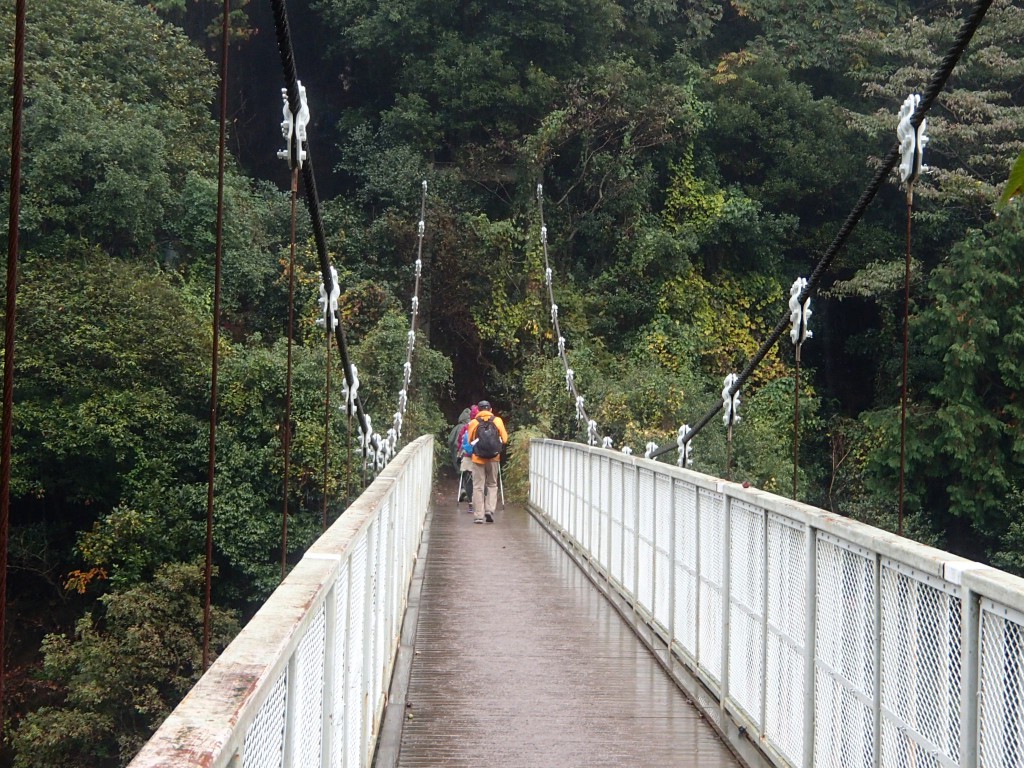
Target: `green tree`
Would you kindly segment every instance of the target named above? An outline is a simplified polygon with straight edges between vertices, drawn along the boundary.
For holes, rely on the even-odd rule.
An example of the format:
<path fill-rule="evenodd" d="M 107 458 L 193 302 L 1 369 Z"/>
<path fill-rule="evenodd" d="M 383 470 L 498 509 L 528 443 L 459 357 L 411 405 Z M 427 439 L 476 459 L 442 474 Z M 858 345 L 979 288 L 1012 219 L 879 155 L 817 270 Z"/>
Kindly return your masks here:
<path fill-rule="evenodd" d="M 174 216 L 186 174 L 193 169 L 214 168 L 216 130 L 207 107 L 215 88 L 210 65 L 181 33 L 144 8 L 110 0 L 72 0 L 62 3 L 46 0 L 33 7 L 26 43 L 27 84 L 23 142 L 24 168 L 22 235 L 25 249 L 49 244 L 50 253 L 60 253 L 68 240 L 98 244 L 116 253 L 152 253 L 165 238 L 166 217 Z M 14 8 L 6 5 L 0 13 L 0 25 L 9 38 L 13 33 Z M 3 61 L 0 71 L 8 80 L 10 61 Z M 4 105 L 2 119 L 11 125 L 9 106 Z"/>
<path fill-rule="evenodd" d="M 1024 45 L 1016 31 L 1024 25 L 1024 8 L 1012 0 L 995 0 L 927 118 L 929 139 L 924 159 L 929 169 L 917 186 L 918 236 L 936 244 L 933 256 L 925 263 L 934 263 L 950 242 L 958 241 L 969 227 L 977 227 L 987 219 L 1010 164 L 1020 149 L 1024 126 L 1024 100 L 1015 84 L 1024 79 Z M 851 114 L 851 123 L 870 136 L 885 139 L 885 147 L 895 143 L 896 116 L 901 103 L 913 92 L 920 94 L 951 45 L 963 21 L 963 4 L 951 4 L 946 8 L 901 17 L 897 24 L 879 28 L 867 27 L 849 37 L 858 54 L 851 62 L 851 75 L 864 84 L 864 98 L 878 109 L 869 114 Z"/>
<path fill-rule="evenodd" d="M 127 263 L 85 250 L 72 269 L 61 270 L 56 281 L 52 262 L 28 255 L 23 261 L 19 297 L 15 446 L 19 457 L 13 469 L 12 492 L 18 499 L 47 498 L 61 509 L 108 510 L 122 500 L 153 491 L 153 483 L 170 483 L 191 465 L 182 450 L 200 430 L 206 371 L 207 330 L 164 273 L 154 267 Z"/>
<path fill-rule="evenodd" d="M 1020 255 L 1024 246 L 1024 215 L 1016 205 L 984 229 L 970 232 L 933 273 L 928 285 L 932 301 L 912 327 L 916 338 L 922 338 L 924 357 L 917 363 L 908 437 L 908 470 L 909 486 L 938 529 L 950 532 L 949 545 L 960 550 L 969 546 L 974 557 L 987 556 L 986 547 L 997 546 L 1009 523 L 1006 500 L 1024 485 L 1024 432 L 1020 428 L 1024 415 L 1020 395 L 1024 388 L 1024 310 L 1019 299 L 1023 276 Z"/>
<path fill-rule="evenodd" d="M 846 113 L 840 101 L 794 79 L 788 68 L 793 60 L 769 50 L 723 56 L 703 84 L 701 94 L 710 105 L 711 115 L 690 156 L 679 163 L 679 181 L 673 181 L 672 192 L 684 181 L 694 197 L 703 183 L 741 209 L 737 219 L 758 217 L 765 222 L 756 231 L 730 249 L 731 242 L 718 243 L 719 250 L 732 251 L 732 267 L 738 269 L 759 268 L 789 282 L 799 273 L 792 271 L 780 275 L 774 270 L 808 270 L 835 235 L 838 217 L 852 209 L 863 186 L 850 180 L 871 178 L 865 160 L 874 145 L 846 125 Z M 893 239 L 868 221 L 855 232 L 846 260 L 865 261 L 876 255 Z M 737 230 L 741 226 L 718 215 L 705 224 L 716 228 L 704 239 L 714 239 L 723 224 Z M 729 264 L 727 255 L 716 261 Z"/>
<path fill-rule="evenodd" d="M 181 563 L 164 565 L 150 581 L 103 596 L 102 607 L 78 621 L 73 639 L 61 634 L 49 635 L 43 643 L 43 676 L 55 686 L 54 700 L 26 716 L 19 724 L 13 738 L 16 768 L 76 768 L 83 765 L 112 768 L 126 765 L 202 673 L 203 606 L 201 602 L 203 571 L 200 566 Z M 211 613 L 211 648 L 217 654 L 239 630 L 234 614 L 214 607 Z"/>
<path fill-rule="evenodd" d="M 411 0 L 398 4 L 381 4 L 364 0 L 324 0 L 317 6 L 337 33 L 336 51 L 345 75 L 344 84 L 358 106 L 341 121 L 350 128 L 381 113 L 399 141 L 412 144 L 421 152 L 439 151 L 449 158 L 468 144 L 483 145 L 498 137 L 512 138 L 544 111 L 554 79 L 573 75 L 581 63 L 604 56 L 620 23 L 622 8 L 609 0 L 586 0 L 582 4 L 558 0 L 546 0 L 526 6 L 486 0 L 471 4 Z"/>

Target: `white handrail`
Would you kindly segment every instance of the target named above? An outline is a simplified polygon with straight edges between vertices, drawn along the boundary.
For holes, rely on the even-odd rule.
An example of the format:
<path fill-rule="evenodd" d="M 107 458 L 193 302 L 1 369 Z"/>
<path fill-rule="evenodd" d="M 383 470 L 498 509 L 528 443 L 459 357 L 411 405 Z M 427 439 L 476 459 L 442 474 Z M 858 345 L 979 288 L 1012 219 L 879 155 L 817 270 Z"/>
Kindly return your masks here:
<path fill-rule="evenodd" d="M 429 503 L 432 479 L 433 437 L 425 436 L 409 444 L 313 546 L 130 763 L 130 768 L 230 768 L 312 766 L 370 766 L 397 649 L 410 582 Z"/>
<path fill-rule="evenodd" d="M 991 568 L 807 505 L 669 465 L 577 443 L 537 440 L 530 442 L 530 507 L 598 581 L 668 657 L 667 667 L 682 669 L 690 694 L 739 753 L 752 765 L 792 766 L 983 767 L 1024 765 L 1024 580 Z"/>

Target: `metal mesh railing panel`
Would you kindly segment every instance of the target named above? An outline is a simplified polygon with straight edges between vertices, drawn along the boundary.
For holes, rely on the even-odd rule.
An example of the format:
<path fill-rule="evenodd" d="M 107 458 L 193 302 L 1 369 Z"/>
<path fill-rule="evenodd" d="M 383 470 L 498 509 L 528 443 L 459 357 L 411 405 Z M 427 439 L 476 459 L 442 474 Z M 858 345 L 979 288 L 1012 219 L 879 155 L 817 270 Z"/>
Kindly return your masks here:
<path fill-rule="evenodd" d="M 873 766 L 875 758 L 875 721 L 874 717 L 876 610 L 875 563 L 873 554 L 819 532 L 817 544 L 817 591 L 815 681 L 815 765 L 840 768 Z"/>
<path fill-rule="evenodd" d="M 560 452 L 555 459 L 554 464 L 556 472 L 551 482 L 553 496 L 551 502 L 550 513 L 553 519 L 561 526 L 565 526 L 564 507 L 565 485 L 565 452 Z"/>
<path fill-rule="evenodd" d="M 978 714 L 978 768 L 1021 768 L 1024 764 L 1024 616 L 987 600 L 982 600 L 980 620 L 980 656 Z"/>
<path fill-rule="evenodd" d="M 622 480 L 623 466 L 620 462 L 614 462 L 610 468 L 611 536 L 611 555 L 609 564 L 611 576 L 619 582 L 623 584 L 623 556 L 622 552 L 623 538 L 623 484 Z"/>
<path fill-rule="evenodd" d="M 763 682 L 764 556 L 764 511 L 744 502 L 732 500 L 730 513 L 729 594 L 730 627 L 729 650 L 729 694 L 758 726 L 762 723 L 761 687 Z"/>
<path fill-rule="evenodd" d="M 566 471 L 568 459 L 568 452 L 563 452 L 558 456 L 557 463 L 557 474 L 554 483 L 555 493 L 555 497 L 553 509 L 553 516 L 556 522 L 563 527 L 567 525 L 566 516 L 566 505 L 567 486 L 569 479 Z"/>
<path fill-rule="evenodd" d="M 767 522 L 767 619 L 764 732 L 768 739 L 793 765 L 800 765 L 803 759 L 804 743 L 805 651 L 807 572 L 807 528 L 771 512 Z"/>
<path fill-rule="evenodd" d="M 887 735 L 883 734 L 883 755 L 887 765 L 912 768 L 921 752 L 937 752 L 954 765 L 959 762 L 961 657 L 961 600 L 952 593 L 952 586 L 890 561 L 883 561 L 880 577 L 881 617 L 881 699 L 883 723 L 890 726 Z"/>
<path fill-rule="evenodd" d="M 655 504 L 654 521 L 655 525 L 654 600 L 654 618 L 666 630 L 671 624 L 672 577 L 671 562 L 673 504 L 672 499 L 672 480 L 664 475 L 657 475 L 655 482 Z"/>
<path fill-rule="evenodd" d="M 331 751 L 331 768 L 343 768 L 345 759 L 344 748 L 349 711 L 346 700 L 348 663 L 347 658 L 349 627 L 349 570 L 347 560 L 342 566 L 336 586 L 336 602 L 335 606 L 336 626 L 334 654 L 333 716 L 329 719 L 332 730 Z"/>
<path fill-rule="evenodd" d="M 397 645 L 386 641 L 401 619 L 411 562 L 427 514 L 432 481 L 433 439 L 424 435 L 396 455 L 391 471 L 378 477 L 346 515 L 312 546 L 260 610 L 131 762 L 139 766 L 215 766 L 237 768 L 365 768 L 373 754 L 376 721 L 366 718 L 374 703 L 381 704 Z"/>
<path fill-rule="evenodd" d="M 579 521 L 576 513 L 577 497 L 576 488 L 574 484 L 578 454 L 576 450 L 566 452 L 566 468 L 563 510 L 564 527 L 575 538 L 579 541 Z"/>
<path fill-rule="evenodd" d="M 326 605 L 322 605 L 305 634 L 296 653 L 295 693 L 297 710 L 292 714 L 296 719 L 293 731 L 297 737 L 297 743 L 292 747 L 293 765 L 297 768 L 313 768 L 321 765 L 321 755 L 323 712 L 324 669 L 326 633 Z"/>
<path fill-rule="evenodd" d="M 639 604 L 649 612 L 653 613 L 653 591 L 654 539 L 655 491 L 654 473 L 646 468 L 641 468 L 637 474 L 638 486 L 638 503 L 636 511 L 637 573 L 636 595 Z"/>
<path fill-rule="evenodd" d="M 961 768 L 1024 768 L 1024 615 L 988 597 L 1012 594 L 1013 584 L 983 567 L 912 545 L 900 544 L 861 525 L 818 514 L 780 499 L 762 502 L 761 496 L 703 479 L 688 483 L 688 473 L 606 452 L 574 448 L 590 458 L 583 471 L 577 462 L 557 461 L 547 469 L 570 474 L 572 484 L 584 486 L 565 522 L 592 544 L 589 549 L 621 594 L 651 611 L 657 627 L 670 630 L 674 651 L 707 687 L 699 698 L 728 696 L 726 710 L 715 700 L 709 713 L 748 727 L 769 761 L 801 768 Z M 964 620 L 978 622 L 976 637 L 964 636 Z M 982 603 L 980 614 L 963 602 L 968 594 Z"/>
<path fill-rule="evenodd" d="M 590 545 L 592 521 L 584 494 L 587 484 L 588 459 L 586 454 L 576 451 L 574 455 L 574 515 L 573 534 L 577 540 L 589 549 Z"/>
<path fill-rule="evenodd" d="M 610 487 L 607 480 L 611 473 L 611 463 L 608 458 L 602 456 L 596 463 L 594 472 L 591 479 L 592 486 L 596 491 L 601 522 L 598 537 L 598 550 L 600 563 L 606 572 L 611 573 L 612 531 L 612 518 L 610 492 Z"/>
<path fill-rule="evenodd" d="M 367 572 L 367 542 L 365 537 L 360 539 L 351 555 L 349 602 L 349 651 L 346 670 L 347 689 L 345 697 L 346 719 L 346 743 L 345 766 L 361 766 L 363 722 L 365 716 L 364 685 L 364 663 L 368 633 L 365 623 Z"/>
<path fill-rule="evenodd" d="M 636 473 L 633 468 L 624 466 L 622 478 L 623 496 L 624 501 L 622 514 L 623 540 L 623 557 L 621 582 L 626 590 L 630 595 L 636 596 L 637 519 L 638 515 Z"/>
<path fill-rule="evenodd" d="M 285 721 L 287 698 L 287 670 L 280 674 L 269 695 L 247 731 L 244 742 L 242 762 L 242 768 L 278 768 L 283 765 L 285 734 Z"/>
<path fill-rule="evenodd" d="M 700 569 L 699 574 L 699 630 L 698 663 L 719 683 L 722 678 L 723 576 L 724 560 L 725 498 L 723 494 L 701 488 L 698 492 L 699 544 Z"/>
<path fill-rule="evenodd" d="M 675 526 L 674 548 L 675 588 L 673 611 L 674 634 L 676 639 L 691 657 L 696 658 L 698 623 L 697 598 L 698 587 L 697 572 L 697 489 L 695 485 L 676 481 L 674 506 Z"/>
<path fill-rule="evenodd" d="M 603 541 L 602 535 L 603 523 L 605 516 L 601 503 L 600 484 L 600 460 L 592 453 L 588 458 L 586 465 L 587 469 L 584 488 L 586 495 L 585 515 L 588 521 L 587 537 L 584 543 L 588 551 L 604 566 L 602 545 Z"/>
<path fill-rule="evenodd" d="M 914 768 L 956 768 L 957 764 L 939 753 L 938 748 L 922 745 L 919 739 L 915 739 L 905 726 L 901 726 L 890 718 L 882 718 L 880 725 L 880 739 L 879 750 L 881 758 L 881 765 L 897 767 L 910 766 Z"/>
<path fill-rule="evenodd" d="M 381 520 L 379 517 L 368 531 L 368 539 L 366 573 L 366 596 L 369 606 L 369 622 L 365 628 L 364 645 L 366 652 L 366 663 L 364 683 L 364 694 L 366 705 L 363 722 L 363 738 L 369 739 L 376 700 L 375 692 L 380 688 L 381 631 L 381 593 L 379 580 Z"/>

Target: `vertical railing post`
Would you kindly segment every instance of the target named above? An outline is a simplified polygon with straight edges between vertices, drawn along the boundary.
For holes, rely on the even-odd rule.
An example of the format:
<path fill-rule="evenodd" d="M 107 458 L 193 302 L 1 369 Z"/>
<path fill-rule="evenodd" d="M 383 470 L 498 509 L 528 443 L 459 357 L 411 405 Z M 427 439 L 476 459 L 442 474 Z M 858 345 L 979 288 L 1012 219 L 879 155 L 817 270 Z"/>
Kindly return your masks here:
<path fill-rule="evenodd" d="M 620 499 L 619 497 L 620 508 L 620 571 L 617 577 L 622 585 L 625 586 L 625 522 L 626 516 L 625 481 L 624 481 L 626 470 L 625 462 L 623 461 L 618 463 L 618 468 L 620 479 Z"/>
<path fill-rule="evenodd" d="M 353 664 L 353 650 L 352 633 L 353 610 L 352 606 L 353 559 L 350 554 L 343 564 L 343 569 L 347 572 L 345 584 L 346 593 L 345 600 L 345 635 L 342 640 L 344 645 L 344 658 L 343 677 L 341 686 L 343 706 L 342 735 L 342 765 L 348 765 L 348 756 L 352 746 L 349 742 L 349 735 L 352 730 L 349 725 L 355 713 L 358 713 L 358 691 L 353 693 L 351 676 Z"/>
<path fill-rule="evenodd" d="M 531 442 L 530 453 L 530 463 L 531 497 L 542 512 L 546 514 L 547 477 L 546 470 L 547 445 L 541 441 L 535 444 Z"/>
<path fill-rule="evenodd" d="M 632 505 L 633 537 L 633 587 L 629 592 L 635 615 L 639 601 L 640 546 L 640 468 L 638 462 L 634 459 L 633 466 L 633 476 L 634 488 Z"/>
<path fill-rule="evenodd" d="M 559 522 L 565 530 L 572 530 L 572 524 L 571 520 L 572 514 L 569 496 L 569 484 L 568 480 L 570 469 L 572 465 L 572 452 L 562 448 L 562 473 L 560 478 L 561 482 L 561 503 L 559 506 Z"/>
<path fill-rule="evenodd" d="M 328 591 L 325 604 L 325 624 L 321 721 L 321 766 L 330 766 L 335 732 L 335 714 L 334 710 L 335 690 L 337 627 L 337 601 L 339 571 L 332 586 Z"/>
<path fill-rule="evenodd" d="M 298 736 L 298 724 L 297 705 L 298 696 L 297 685 L 298 656 L 297 647 L 289 659 L 286 670 L 286 683 L 284 717 L 284 730 L 282 764 L 283 768 L 292 768 L 295 762 L 295 747 Z"/>
<path fill-rule="evenodd" d="M 881 680 L 882 646 L 883 629 L 882 625 L 881 574 L 881 556 L 876 552 L 872 558 L 874 565 L 874 611 L 875 621 L 874 644 L 874 679 L 873 702 L 873 763 L 876 767 L 881 766 L 880 746 L 881 742 Z"/>
<path fill-rule="evenodd" d="M 549 444 L 545 442 L 541 447 L 541 452 L 538 461 L 541 475 L 540 494 L 540 504 L 545 515 L 550 515 L 550 485 L 551 481 L 550 464 L 550 458 L 551 452 Z"/>
<path fill-rule="evenodd" d="M 400 478 L 393 487 L 391 498 L 391 511 L 388 524 L 384 566 L 378 569 L 387 575 L 383 605 L 385 613 L 384 630 L 386 641 L 386 653 L 381 656 L 382 672 L 382 685 L 385 691 L 389 685 L 383 681 L 397 647 L 400 633 L 395 627 L 399 622 L 398 610 L 400 603 L 398 584 L 401 575 L 399 571 L 399 557 L 403 556 L 405 552 L 399 552 L 396 545 L 396 520 L 401 515 L 404 508 L 406 484 L 404 478 Z"/>
<path fill-rule="evenodd" d="M 559 497 L 558 491 L 559 475 L 558 471 L 562 457 L 561 449 L 552 446 L 552 450 L 548 459 L 548 490 L 549 494 L 548 505 L 545 511 L 551 520 L 557 520 Z"/>
<path fill-rule="evenodd" d="M 978 764 L 978 709 L 980 657 L 980 599 L 978 594 L 963 586 L 961 598 L 961 688 L 960 711 L 960 756 L 959 765 L 963 768 L 975 768 Z"/>
<path fill-rule="evenodd" d="M 612 567 L 613 557 L 613 540 L 614 542 L 613 529 L 614 525 L 613 518 L 612 483 L 611 477 L 616 463 L 611 459 L 609 459 L 608 467 L 609 471 L 601 479 L 606 481 L 607 494 L 606 496 L 607 534 L 606 539 L 607 553 L 605 556 L 606 568 L 609 578 L 613 578 L 613 571 Z"/>
<path fill-rule="evenodd" d="M 584 542 L 584 537 L 582 531 L 582 515 L 580 512 L 580 505 L 582 497 L 582 490 L 576 485 L 577 470 L 582 458 L 582 449 L 574 449 L 572 453 L 571 472 L 571 484 L 572 488 L 571 505 L 571 514 L 570 512 L 571 524 L 570 529 L 574 538 L 582 545 Z"/>
<path fill-rule="evenodd" d="M 732 498 L 723 488 L 723 494 L 724 498 L 723 507 L 724 514 L 722 544 L 722 628 L 721 669 L 721 706 L 724 718 L 726 702 L 729 696 L 729 661 L 731 646 L 731 514 Z"/>
<path fill-rule="evenodd" d="M 589 524 L 590 537 L 586 544 L 587 563 L 593 564 L 596 553 L 599 565 L 600 563 L 599 553 L 600 549 L 600 519 L 595 521 L 594 506 L 594 501 L 592 497 L 593 487 L 593 464 L 597 455 L 595 451 L 587 453 L 587 460 L 585 470 L 585 484 L 586 490 L 583 508 L 585 516 Z M 595 534 L 595 524 L 598 527 Z"/>
<path fill-rule="evenodd" d="M 700 486 L 694 484 L 694 510 L 695 528 L 694 532 L 695 540 L 695 560 L 694 564 L 695 576 L 695 620 L 696 626 L 694 647 L 693 652 L 699 666 L 702 666 L 701 658 L 702 613 L 701 609 L 702 603 L 701 597 L 702 591 L 702 563 L 701 530 L 701 499 Z"/>
<path fill-rule="evenodd" d="M 817 586 L 816 573 L 816 530 L 808 524 L 806 547 L 806 575 L 804 650 L 804 676 L 805 680 L 803 696 L 803 768 L 812 768 L 814 761 L 816 719 L 815 715 L 816 651 Z"/>
<path fill-rule="evenodd" d="M 374 600 L 372 591 L 376 554 L 373 542 L 377 532 L 379 516 L 367 530 L 367 554 L 364 565 L 363 585 L 366 592 L 363 598 L 363 630 L 362 634 L 363 646 L 360 650 L 362 662 L 359 709 L 360 713 L 359 746 L 360 762 L 369 756 L 369 735 L 372 729 L 372 715 L 370 708 L 372 677 L 372 664 L 375 630 L 373 619 L 373 610 Z"/>
<path fill-rule="evenodd" d="M 658 599 L 657 564 L 658 557 L 657 540 L 658 488 L 657 472 L 652 472 L 652 507 L 650 511 L 651 521 L 651 545 L 652 555 L 650 564 L 651 594 L 649 609 L 652 619 L 656 618 Z M 638 542 L 639 540 L 639 508 L 638 510 Z M 639 590 L 639 582 L 636 590 Z"/>
<path fill-rule="evenodd" d="M 761 651 L 762 677 L 760 683 L 760 732 L 763 736 L 767 731 L 767 709 L 766 704 L 768 671 L 767 667 L 768 659 L 769 594 L 769 515 L 766 509 L 761 508 L 763 525 L 762 536 L 762 606 Z"/>
<path fill-rule="evenodd" d="M 675 616 L 676 594 L 677 586 L 676 582 L 677 560 L 678 554 L 676 550 L 676 512 L 677 506 L 676 479 L 670 476 L 669 481 L 669 539 L 666 548 L 669 570 L 668 621 L 669 637 L 668 644 L 670 658 L 672 651 L 672 644 L 676 638 L 676 623 Z"/>

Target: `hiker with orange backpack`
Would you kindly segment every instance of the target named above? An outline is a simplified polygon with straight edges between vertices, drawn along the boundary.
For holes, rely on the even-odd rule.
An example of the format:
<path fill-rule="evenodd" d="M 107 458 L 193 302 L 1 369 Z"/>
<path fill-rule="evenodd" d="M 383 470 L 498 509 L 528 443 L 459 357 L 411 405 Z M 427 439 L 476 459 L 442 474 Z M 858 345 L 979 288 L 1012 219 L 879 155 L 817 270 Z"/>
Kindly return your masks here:
<path fill-rule="evenodd" d="M 464 446 L 473 463 L 473 497 L 474 523 L 493 522 L 496 509 L 501 456 L 504 448 L 508 441 L 508 434 L 502 419 L 492 413 L 490 401 L 483 400 L 478 403 L 479 413 L 469 422 L 464 439 Z"/>

